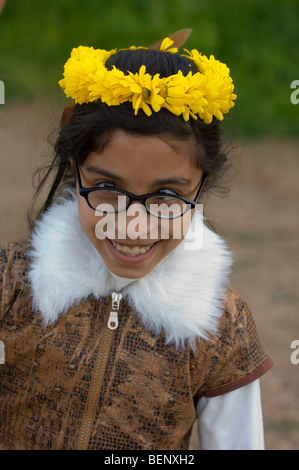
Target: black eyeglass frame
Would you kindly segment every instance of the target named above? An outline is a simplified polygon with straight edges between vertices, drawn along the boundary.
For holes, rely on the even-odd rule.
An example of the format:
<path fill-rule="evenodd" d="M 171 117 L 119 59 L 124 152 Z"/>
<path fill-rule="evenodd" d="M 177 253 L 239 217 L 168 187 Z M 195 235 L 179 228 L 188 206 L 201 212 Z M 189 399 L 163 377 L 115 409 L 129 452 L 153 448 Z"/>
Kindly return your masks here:
<path fill-rule="evenodd" d="M 79 189 L 79 193 L 86 201 L 88 205 L 91 209 L 96 210 L 90 203 L 88 199 L 88 195 L 92 192 L 97 191 L 106 191 L 117 192 L 123 194 L 129 198 L 128 204 L 126 206 L 122 211 L 115 210 L 115 213 L 122 212 L 126 211 L 132 203 L 134 201 L 142 201 L 147 213 L 159 218 L 165 218 L 155 214 L 152 214 L 146 205 L 146 199 L 156 196 L 163 196 L 163 193 L 152 193 L 148 194 L 140 195 L 139 196 L 122 189 L 114 188 L 109 189 L 105 188 L 93 187 L 89 188 L 83 187 L 81 178 L 77 163 L 73 161 L 75 171 Z M 170 219 L 182 217 L 185 213 L 194 208 L 198 202 L 198 201 L 206 183 L 208 176 L 206 173 L 202 176 L 199 188 L 193 201 L 182 196 L 173 195 L 172 198 L 180 200 L 190 205 L 187 210 L 178 216 L 172 217 L 168 219 Z"/>

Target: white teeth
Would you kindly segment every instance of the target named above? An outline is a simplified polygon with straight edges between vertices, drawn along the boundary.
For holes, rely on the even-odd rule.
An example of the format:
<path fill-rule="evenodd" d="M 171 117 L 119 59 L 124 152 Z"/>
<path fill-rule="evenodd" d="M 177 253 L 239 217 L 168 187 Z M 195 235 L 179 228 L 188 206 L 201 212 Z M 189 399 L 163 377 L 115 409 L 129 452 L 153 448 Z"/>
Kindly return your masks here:
<path fill-rule="evenodd" d="M 142 248 L 138 246 L 130 247 L 126 245 L 121 245 L 111 240 L 112 243 L 116 250 L 125 254 L 129 254 L 131 256 L 135 256 L 146 253 L 153 245 L 153 244 Z"/>

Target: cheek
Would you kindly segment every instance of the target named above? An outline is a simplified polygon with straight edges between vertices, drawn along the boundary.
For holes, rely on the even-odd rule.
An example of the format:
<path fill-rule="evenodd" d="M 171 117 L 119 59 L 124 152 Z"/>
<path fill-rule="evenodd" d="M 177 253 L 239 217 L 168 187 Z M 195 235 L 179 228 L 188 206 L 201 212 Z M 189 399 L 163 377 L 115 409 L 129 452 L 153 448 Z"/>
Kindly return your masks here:
<path fill-rule="evenodd" d="M 97 217 L 95 217 L 95 212 L 91 209 L 89 207 L 86 202 L 83 198 L 79 196 L 78 201 L 78 210 L 79 220 L 82 228 L 84 232 L 88 237 L 89 239 L 94 237 L 95 235 L 95 226 L 97 221 Z"/>
<path fill-rule="evenodd" d="M 174 250 L 182 241 L 186 236 L 191 224 L 194 210 L 188 211 L 185 215 L 180 218 L 174 219 L 169 221 L 167 220 L 165 221 L 164 230 L 163 225 L 164 222 L 162 218 L 161 232 L 163 240 L 163 244 L 161 246 L 161 259 L 162 259 Z"/>
<path fill-rule="evenodd" d="M 78 200 L 78 206 L 79 220 L 82 228 L 85 234 L 98 251 L 102 253 L 103 245 L 103 240 L 106 238 L 113 239 L 117 238 L 117 227 L 115 223 L 115 215 L 109 214 L 98 214 L 86 204 L 85 200 L 81 197 L 82 201 Z"/>
<path fill-rule="evenodd" d="M 179 218 L 173 219 L 169 221 L 165 221 L 169 223 L 169 238 L 171 238 L 174 240 L 182 240 L 186 235 L 190 227 L 192 220 L 193 215 L 193 211 L 188 211 L 186 214 Z"/>

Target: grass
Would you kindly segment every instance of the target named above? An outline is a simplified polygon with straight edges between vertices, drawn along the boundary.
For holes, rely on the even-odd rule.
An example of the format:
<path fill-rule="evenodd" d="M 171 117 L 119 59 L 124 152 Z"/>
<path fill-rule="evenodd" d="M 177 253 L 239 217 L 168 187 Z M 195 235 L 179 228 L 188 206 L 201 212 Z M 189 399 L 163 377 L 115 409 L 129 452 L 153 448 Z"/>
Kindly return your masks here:
<path fill-rule="evenodd" d="M 287 136 L 297 135 L 297 126 L 299 106 L 291 103 L 290 96 L 293 91 L 290 87 L 292 80 L 299 79 L 297 38 L 299 26 L 299 2 L 295 0 L 216 0 L 111 0 L 107 3 L 103 0 L 53 0 L 47 3 L 36 0 L 8 0 L 0 18 L 0 79 L 6 83 L 6 103 L 14 100 L 51 97 L 64 99 L 62 93 L 56 84 L 62 75 L 63 66 L 72 48 L 81 44 L 107 49 L 134 45 L 148 45 L 178 29 L 193 27 L 193 34 L 186 45 L 187 49 L 196 48 L 208 55 L 212 54 L 229 65 L 236 85 L 237 101 L 237 118 L 233 113 L 226 125 L 231 130 L 237 123 L 239 135 L 250 136 L 264 135 Z"/>

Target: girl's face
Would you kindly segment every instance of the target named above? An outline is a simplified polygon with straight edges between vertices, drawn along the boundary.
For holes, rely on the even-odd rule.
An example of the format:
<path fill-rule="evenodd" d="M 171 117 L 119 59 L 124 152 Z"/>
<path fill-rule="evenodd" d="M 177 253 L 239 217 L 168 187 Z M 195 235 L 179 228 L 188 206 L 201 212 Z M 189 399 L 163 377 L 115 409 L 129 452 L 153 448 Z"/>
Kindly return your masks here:
<path fill-rule="evenodd" d="M 162 190 L 167 190 L 167 194 L 182 196 L 194 200 L 201 181 L 202 172 L 191 164 L 193 142 L 170 139 L 163 139 L 158 136 L 150 136 L 132 135 L 118 129 L 113 134 L 109 142 L 101 153 L 91 152 L 79 168 L 83 187 L 113 187 L 125 190 L 136 195 L 156 193 Z M 191 221 L 192 212 L 188 211 L 184 216 L 172 220 L 160 219 L 147 213 L 142 203 L 134 200 L 127 211 L 116 214 L 99 214 L 89 207 L 85 199 L 78 194 L 79 219 L 83 230 L 102 258 L 109 269 L 118 276 L 136 279 L 147 274 L 180 243 Z M 113 218 L 115 230 L 107 230 L 109 225 Z"/>

